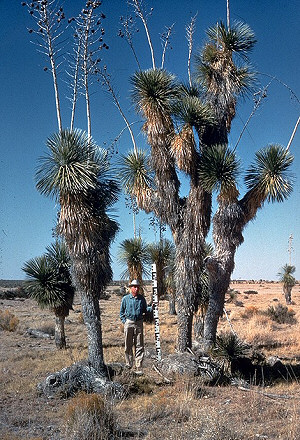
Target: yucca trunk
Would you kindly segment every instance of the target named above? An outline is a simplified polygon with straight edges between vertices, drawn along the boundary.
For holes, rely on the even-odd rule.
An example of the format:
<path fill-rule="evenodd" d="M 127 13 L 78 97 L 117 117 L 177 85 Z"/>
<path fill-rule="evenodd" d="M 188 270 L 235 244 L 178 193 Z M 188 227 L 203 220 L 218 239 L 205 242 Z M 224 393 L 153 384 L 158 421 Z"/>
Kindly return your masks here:
<path fill-rule="evenodd" d="M 292 287 L 294 286 L 284 285 L 283 288 L 283 292 L 285 297 L 286 303 L 286 304 L 290 305 L 291 303 L 291 299 Z"/>
<path fill-rule="evenodd" d="M 215 342 L 218 322 L 223 313 L 225 299 L 225 295 L 229 287 L 231 274 L 233 270 L 234 264 L 233 257 L 234 259 L 234 251 L 232 250 L 227 258 L 221 258 L 207 265 L 210 276 L 210 293 L 209 302 L 204 322 L 204 341 L 205 347 L 210 348 Z"/>
<path fill-rule="evenodd" d="M 194 301 L 196 296 L 197 283 L 194 277 L 193 268 L 195 261 L 193 263 L 191 257 L 186 250 L 186 246 L 179 245 L 178 243 L 176 247 L 175 268 L 176 266 L 175 275 L 176 296 L 177 310 L 177 321 L 178 337 L 177 348 L 179 352 L 183 352 L 192 347 L 192 332 L 193 310 Z"/>
<path fill-rule="evenodd" d="M 230 284 L 231 275 L 234 269 L 234 258 L 237 247 L 244 242 L 242 232 L 245 226 L 254 216 L 260 204 L 252 205 L 252 211 L 250 215 L 248 208 L 242 199 L 239 203 L 236 199 L 229 201 L 219 196 L 219 207 L 213 219 L 213 236 L 215 248 L 215 256 L 207 258 L 206 265 L 209 275 L 209 301 L 204 323 L 204 345 L 208 348 L 215 344 L 218 322 L 223 313 L 225 296 Z"/>
<path fill-rule="evenodd" d="M 60 315 L 56 315 L 55 318 L 55 343 L 57 348 L 60 349 L 65 349 L 66 347 L 65 329 L 64 326 L 65 320 L 65 316 Z"/>
<path fill-rule="evenodd" d="M 107 371 L 104 362 L 102 337 L 101 320 L 99 303 L 99 299 L 90 292 L 81 292 L 81 299 L 83 318 L 87 329 L 88 347 L 88 362 L 96 371 L 102 375 L 107 376 Z"/>
<path fill-rule="evenodd" d="M 171 315 L 177 315 L 175 304 L 176 304 L 175 300 L 175 296 L 173 292 L 168 294 L 169 310 L 168 314 L 169 313 Z"/>
<path fill-rule="evenodd" d="M 173 237 L 176 245 L 175 264 L 176 269 L 175 275 L 178 323 L 178 350 L 181 352 L 185 351 L 192 346 L 192 328 L 193 316 L 195 309 L 196 300 L 201 293 L 201 276 L 203 268 L 203 261 L 205 240 L 210 224 L 210 219 L 209 215 L 211 207 L 211 196 L 207 193 L 195 182 L 191 182 L 191 188 L 182 220 L 183 228 Z"/>
<path fill-rule="evenodd" d="M 192 347 L 192 331 L 193 313 L 186 310 L 186 309 L 183 305 L 178 303 L 177 312 L 177 325 L 178 333 L 177 346 L 177 350 L 182 353 L 186 351 Z"/>

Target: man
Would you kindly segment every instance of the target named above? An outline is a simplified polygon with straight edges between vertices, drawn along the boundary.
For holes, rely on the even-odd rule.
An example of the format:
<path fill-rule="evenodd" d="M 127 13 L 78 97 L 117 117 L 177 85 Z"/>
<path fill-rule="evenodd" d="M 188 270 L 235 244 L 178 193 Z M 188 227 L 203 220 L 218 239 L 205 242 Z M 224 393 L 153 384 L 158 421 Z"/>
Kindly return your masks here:
<path fill-rule="evenodd" d="M 120 319 L 124 325 L 125 345 L 125 354 L 126 368 L 133 368 L 133 347 L 135 351 L 135 365 L 137 370 L 136 374 L 142 374 L 142 364 L 144 356 L 143 324 L 143 316 L 148 310 L 146 301 L 143 295 L 139 294 L 140 284 L 138 280 L 133 280 L 129 285 L 130 293 L 124 296 L 121 303 L 120 312 Z"/>

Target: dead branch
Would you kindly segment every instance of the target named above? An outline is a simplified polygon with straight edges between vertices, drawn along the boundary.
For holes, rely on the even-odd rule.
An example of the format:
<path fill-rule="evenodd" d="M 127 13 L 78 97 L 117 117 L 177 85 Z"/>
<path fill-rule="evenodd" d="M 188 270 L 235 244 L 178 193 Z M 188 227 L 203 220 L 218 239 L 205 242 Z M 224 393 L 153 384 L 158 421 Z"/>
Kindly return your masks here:
<path fill-rule="evenodd" d="M 155 371 L 163 378 L 166 383 L 172 383 L 172 381 L 173 380 L 169 379 L 163 375 L 157 367 L 153 364 L 153 366 L 152 366 Z"/>
<path fill-rule="evenodd" d="M 62 123 L 59 92 L 58 87 L 57 72 L 58 66 L 56 61 L 57 56 L 61 49 L 58 49 L 58 41 L 63 32 L 60 29 L 61 24 L 65 17 L 62 6 L 58 8 L 54 0 L 47 2 L 41 0 L 37 0 L 30 3 L 26 3 L 31 16 L 36 22 L 37 26 L 37 30 L 28 29 L 30 33 L 34 32 L 39 36 L 42 43 L 36 44 L 42 49 L 41 52 L 49 58 L 50 64 L 50 69 L 52 74 L 54 89 L 58 127 L 60 132 L 62 129 Z"/>
<path fill-rule="evenodd" d="M 125 38 L 130 47 L 132 51 L 137 64 L 139 70 L 141 70 L 141 68 L 135 49 L 133 44 L 132 33 L 131 28 L 133 21 L 132 17 L 126 17 L 125 20 L 122 16 L 121 18 L 121 22 L 124 29 L 124 34 L 120 29 L 118 34 L 122 39 L 125 35 Z"/>
<path fill-rule="evenodd" d="M 118 109 L 123 119 L 130 134 L 134 150 L 135 155 L 137 155 L 137 147 L 135 139 L 131 125 L 122 109 L 118 98 L 115 92 L 108 73 L 106 67 L 98 72 L 103 81 L 103 85 L 104 84 L 111 95 L 113 99 L 114 103 Z"/>
<path fill-rule="evenodd" d="M 79 77 L 80 67 L 80 60 L 82 45 L 82 35 L 78 37 L 78 41 L 76 51 L 75 60 L 74 71 L 74 75 L 70 77 L 72 77 L 72 106 L 71 117 L 70 130 L 72 131 L 74 126 L 75 112 L 77 102 L 78 90 Z"/>
<path fill-rule="evenodd" d="M 161 69 L 165 68 L 164 67 L 165 56 L 166 50 L 169 44 L 169 40 L 175 23 L 174 23 L 169 27 L 167 29 L 167 33 L 162 35 L 162 39 L 164 42 L 164 44 L 162 56 Z"/>
<path fill-rule="evenodd" d="M 34 337 L 39 338 L 53 339 L 53 336 L 49 334 L 42 331 L 36 329 L 32 329 L 28 328 L 26 332 L 26 334 L 27 334 Z"/>
<path fill-rule="evenodd" d="M 288 143 L 287 148 L 286 146 L 286 151 L 288 151 L 290 147 L 296 133 L 298 126 L 300 122 L 300 116 L 299 116 L 295 126 L 292 134 Z"/>
<path fill-rule="evenodd" d="M 131 4 L 132 4 L 137 15 L 142 21 L 146 34 L 150 50 L 151 54 L 152 62 L 152 66 L 154 70 L 156 69 L 154 53 L 153 45 L 151 39 L 148 26 L 147 23 L 147 21 L 141 8 L 139 0 L 132 0 Z"/>
<path fill-rule="evenodd" d="M 195 31 L 196 18 L 198 13 L 193 17 L 192 18 L 190 23 L 186 28 L 186 35 L 188 42 L 188 74 L 190 87 L 192 87 L 191 70 L 191 58 L 193 46 L 193 35 Z"/>
<path fill-rule="evenodd" d="M 261 89 L 256 95 L 255 93 L 255 97 L 258 93 L 259 94 L 259 98 L 255 100 L 255 104 L 251 113 L 243 127 L 238 139 L 233 150 L 233 152 L 235 151 L 242 137 L 245 130 L 251 119 L 254 115 L 256 111 L 259 107 L 260 106 L 263 99 L 266 98 L 267 94 L 267 90 L 268 88 L 271 84 L 273 80 L 273 78 L 262 91 Z"/>
<path fill-rule="evenodd" d="M 285 395 L 279 395 L 272 393 L 266 393 L 262 391 L 256 390 L 252 388 L 246 388 L 242 386 L 239 386 L 238 389 L 249 392 L 254 392 L 268 398 L 276 400 L 277 399 L 293 400 L 291 399 L 299 400 L 300 398 L 300 397 Z"/>

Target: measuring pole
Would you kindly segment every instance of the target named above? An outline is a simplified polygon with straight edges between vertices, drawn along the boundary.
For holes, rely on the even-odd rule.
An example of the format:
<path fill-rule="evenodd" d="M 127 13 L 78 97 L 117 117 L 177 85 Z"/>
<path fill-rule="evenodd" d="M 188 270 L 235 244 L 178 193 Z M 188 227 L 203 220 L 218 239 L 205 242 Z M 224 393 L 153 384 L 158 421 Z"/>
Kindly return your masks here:
<path fill-rule="evenodd" d="M 152 304 L 154 320 L 155 328 L 155 336 L 156 354 L 157 360 L 160 361 L 162 357 L 161 353 L 160 336 L 159 320 L 158 301 L 157 284 L 157 280 L 156 263 L 152 264 Z"/>

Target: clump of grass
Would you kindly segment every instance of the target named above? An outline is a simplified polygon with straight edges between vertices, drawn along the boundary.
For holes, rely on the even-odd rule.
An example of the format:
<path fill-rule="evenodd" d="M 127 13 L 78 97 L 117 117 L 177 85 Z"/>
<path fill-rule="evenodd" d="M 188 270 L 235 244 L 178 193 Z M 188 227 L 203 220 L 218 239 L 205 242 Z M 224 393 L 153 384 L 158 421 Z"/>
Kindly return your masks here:
<path fill-rule="evenodd" d="M 257 348 L 266 347 L 272 347 L 276 341 L 276 338 L 274 337 L 272 324 L 270 320 L 267 316 L 262 315 L 258 314 L 252 316 L 248 321 L 246 329 L 244 329 L 243 336 L 250 344 Z"/>
<path fill-rule="evenodd" d="M 163 420 L 165 424 L 170 422 L 178 424 L 187 422 L 190 418 L 192 413 L 192 410 L 195 404 L 195 400 L 188 388 L 186 388 L 187 383 L 184 378 L 178 378 L 172 388 L 164 388 L 157 391 L 155 395 L 149 396 L 142 396 L 139 401 L 140 420 L 144 423 L 154 422 L 159 420 Z"/>
<path fill-rule="evenodd" d="M 118 379 L 118 382 L 122 384 L 126 390 L 127 394 L 145 395 L 149 395 L 153 393 L 154 388 L 154 384 L 146 377 L 145 376 L 139 377 L 134 376 L 131 372 L 127 373 L 124 373 L 122 377 L 121 375 Z"/>
<path fill-rule="evenodd" d="M 256 306 L 250 305 L 251 306 L 246 306 L 244 310 L 243 311 L 240 316 L 243 318 L 247 319 L 253 317 L 253 316 L 258 314 L 258 308 Z"/>
<path fill-rule="evenodd" d="M 268 317 L 272 320 L 280 324 L 284 324 L 285 323 L 290 324 L 294 324 L 297 322 L 295 318 L 295 314 L 294 310 L 285 306 L 280 303 L 279 303 L 274 306 L 269 306 L 266 312 L 265 312 Z"/>
<path fill-rule="evenodd" d="M 68 440 L 107 440 L 119 438 L 112 409 L 104 399 L 103 397 L 97 394 L 89 394 L 81 393 L 69 401 L 67 406 L 65 420 L 64 431 Z"/>
<path fill-rule="evenodd" d="M 13 314 L 7 310 L 3 310 L 5 311 L 0 311 L 0 328 L 3 330 L 7 331 L 12 332 L 16 331 L 17 328 L 19 323 L 19 319 Z"/>

